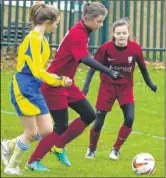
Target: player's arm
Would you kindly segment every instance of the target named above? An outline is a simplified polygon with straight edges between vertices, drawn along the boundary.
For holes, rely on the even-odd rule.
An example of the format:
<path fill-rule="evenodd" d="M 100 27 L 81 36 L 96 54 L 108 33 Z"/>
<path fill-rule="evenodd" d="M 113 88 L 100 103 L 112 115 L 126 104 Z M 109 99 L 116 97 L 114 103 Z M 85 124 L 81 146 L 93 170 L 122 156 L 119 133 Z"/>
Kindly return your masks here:
<path fill-rule="evenodd" d="M 42 61 L 41 54 L 41 40 L 37 37 L 33 36 L 32 35 L 30 39 L 30 43 L 32 58 L 32 63 L 30 64 L 32 72 L 34 76 L 35 77 L 43 81 L 44 82 L 54 86 L 65 86 L 65 81 L 66 77 L 62 76 L 63 77 L 56 76 L 58 75 L 48 73 L 44 68 Z"/>
<path fill-rule="evenodd" d="M 146 67 L 145 61 L 143 55 L 141 47 L 139 50 L 139 53 L 136 59 L 136 61 L 138 65 L 142 75 L 146 84 L 150 87 L 152 91 L 156 92 L 157 90 L 157 86 L 153 84 L 153 83 L 150 78 L 148 71 Z"/>
<path fill-rule="evenodd" d="M 99 71 L 104 73 L 110 77 L 114 80 L 117 80 L 122 78 L 122 77 L 118 71 L 116 71 L 112 70 L 107 67 L 106 67 L 98 62 L 94 59 L 89 56 L 82 58 L 79 60 L 86 65 L 94 69 L 95 70 Z"/>
<path fill-rule="evenodd" d="M 95 73 L 95 69 L 91 68 L 90 68 L 87 75 L 83 89 L 83 93 L 86 95 L 88 93 L 89 89 L 90 83 Z M 95 54 L 95 57 L 94 57 L 96 61 L 100 62 L 101 64 L 104 58 L 104 51 L 102 49 L 102 45 L 97 51 Z"/>
<path fill-rule="evenodd" d="M 71 47 L 70 45 L 71 51 L 76 61 L 80 63 L 83 63 L 88 66 L 94 69 L 104 73 L 111 77 L 113 80 L 117 80 L 121 78 L 121 76 L 119 72 L 118 71 L 114 71 L 106 67 L 95 60 L 91 57 L 90 56 L 87 46 L 86 37 L 84 35 L 76 36 L 76 35 L 71 37 Z"/>
<path fill-rule="evenodd" d="M 87 75 L 83 89 L 83 93 L 86 95 L 88 93 L 90 84 L 91 81 L 95 72 L 95 69 L 91 68 L 90 68 Z"/>

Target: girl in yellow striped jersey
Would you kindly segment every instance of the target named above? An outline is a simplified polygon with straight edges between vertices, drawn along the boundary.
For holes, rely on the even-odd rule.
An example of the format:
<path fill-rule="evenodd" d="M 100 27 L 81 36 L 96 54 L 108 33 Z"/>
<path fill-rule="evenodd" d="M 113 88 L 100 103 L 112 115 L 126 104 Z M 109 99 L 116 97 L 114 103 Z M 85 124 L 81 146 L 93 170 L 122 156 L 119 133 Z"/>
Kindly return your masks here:
<path fill-rule="evenodd" d="M 58 9 L 51 5 L 47 5 L 40 2 L 34 5 L 31 10 L 31 17 L 34 24 L 34 28 L 25 38 L 19 47 L 18 56 L 17 71 L 12 79 L 11 88 L 11 99 L 14 106 L 19 116 L 24 129 L 24 133 L 20 136 L 15 139 L 9 140 L 2 140 L 1 145 L 2 160 L 6 167 L 4 171 L 6 174 L 17 175 L 23 174 L 19 166 L 22 160 L 24 154 L 28 149 L 30 147 L 30 143 L 34 140 L 39 140 L 43 137 L 49 135 L 53 130 L 52 122 L 50 116 L 49 111 L 43 96 L 40 91 L 40 87 L 42 82 L 48 83 L 54 87 L 66 87 L 72 85 L 72 80 L 64 76 L 60 77 L 54 74 L 47 73 L 44 68 L 45 64 L 49 58 L 50 54 L 50 50 L 48 42 L 44 35 L 46 33 L 50 33 L 59 22 L 60 18 L 60 13 Z M 49 170 L 45 167 L 41 163 L 36 166 L 43 171 L 47 171 Z M 9 156 L 11 157 L 9 161 Z"/>

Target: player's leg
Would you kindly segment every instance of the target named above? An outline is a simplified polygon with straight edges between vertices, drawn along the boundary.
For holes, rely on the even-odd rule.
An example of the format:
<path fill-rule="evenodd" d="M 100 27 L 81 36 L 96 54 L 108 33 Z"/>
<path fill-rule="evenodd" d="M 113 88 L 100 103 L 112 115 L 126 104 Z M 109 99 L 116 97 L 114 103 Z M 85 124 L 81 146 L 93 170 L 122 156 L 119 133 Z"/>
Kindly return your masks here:
<path fill-rule="evenodd" d="M 8 164 L 7 165 L 4 171 L 7 174 L 18 175 L 22 174 L 21 169 L 20 170 L 19 166 L 22 161 L 24 155 L 28 150 L 30 146 L 31 141 L 33 140 L 37 133 L 36 121 L 36 117 L 34 116 L 21 116 L 20 118 L 24 129 L 24 133 L 21 136 L 17 137 L 17 139 L 14 150 L 13 154 L 12 154 Z"/>
<path fill-rule="evenodd" d="M 132 130 L 132 126 L 134 119 L 134 104 L 132 103 L 130 104 L 126 104 L 122 106 L 122 110 L 124 115 L 124 123 L 121 127 L 119 131 L 118 136 L 114 144 L 113 149 L 110 155 L 110 158 L 115 159 L 115 160 L 118 159 L 119 155 L 119 151 L 121 147 L 126 140 L 129 135 L 130 134 Z"/>
<path fill-rule="evenodd" d="M 70 107 L 77 112 L 80 116 L 80 118 L 75 119 L 68 127 L 66 131 L 60 136 L 59 142 L 60 143 L 54 144 L 60 148 L 64 148 L 67 143 L 68 143 L 81 134 L 88 125 L 93 122 L 96 116 L 95 112 L 93 108 L 89 102 L 85 97 L 85 96 L 81 90 L 74 84 L 72 86 L 67 89 L 68 95 L 67 100 L 69 104 Z"/>
<path fill-rule="evenodd" d="M 120 157 L 119 156 L 120 152 L 119 151 L 121 147 L 131 132 L 132 130 L 132 126 L 134 119 L 134 104 L 133 89 L 134 88 L 130 87 L 124 85 L 124 86 L 121 87 L 119 96 L 118 100 L 120 105 L 123 112 L 124 118 L 124 122 L 119 131 L 117 138 L 115 142 L 112 150 L 109 156 L 111 159 L 116 160 Z"/>
<path fill-rule="evenodd" d="M 93 159 L 95 156 L 96 150 L 100 135 L 102 127 L 103 127 L 105 118 L 107 114 L 107 111 L 105 111 L 97 110 L 96 116 L 97 115 L 93 125 L 90 131 L 90 141 L 89 146 L 86 153 L 85 157 L 88 158 Z"/>
<path fill-rule="evenodd" d="M 1 140 L 1 158 L 4 165 L 4 166 L 8 166 L 6 165 L 8 164 L 10 155 L 13 153 L 14 149 L 17 139 L 18 138 L 15 138 L 11 140 Z"/>
<path fill-rule="evenodd" d="M 35 135 L 35 140 L 40 140 L 44 137 L 46 137 L 46 136 L 51 134 L 53 130 L 53 126 L 52 121 L 50 115 L 51 114 L 42 114 L 44 115 L 40 115 L 36 116 L 36 120 L 38 129 L 38 132 L 36 136 Z M 40 149 L 36 152 L 35 156 L 40 159 L 37 159 L 37 161 L 27 162 L 26 166 L 34 171 L 49 171 L 49 169 L 42 164 L 39 160 L 41 159 L 39 158 L 41 153 L 40 154 Z M 33 160 L 33 155 L 32 158 Z"/>
<path fill-rule="evenodd" d="M 55 132 L 59 135 L 60 135 L 67 129 L 68 125 L 68 109 L 66 108 L 67 109 L 54 110 L 50 110 L 51 115 L 54 121 L 54 132 Z"/>
<path fill-rule="evenodd" d="M 66 144 L 70 142 L 75 138 L 81 134 L 85 129 L 85 128 L 93 122 L 96 117 L 96 116 L 95 112 L 93 108 L 89 102 L 85 97 L 84 99 L 78 100 L 80 101 L 70 103 L 69 106 L 74 110 L 80 115 L 80 117 L 76 119 L 69 125 L 67 129 L 60 137 L 60 141 L 58 146 L 63 148 Z"/>
<path fill-rule="evenodd" d="M 101 81 L 99 90 L 98 95 L 96 106 L 97 110 L 97 116 L 92 127 L 90 131 L 90 140 L 89 147 L 86 153 L 85 157 L 88 158 L 94 158 L 96 153 L 97 144 L 100 136 L 101 130 L 104 124 L 105 118 L 107 114 L 108 111 L 110 111 L 116 98 L 116 95 L 114 87 L 115 86 L 109 85 Z"/>
<path fill-rule="evenodd" d="M 54 121 L 55 125 L 54 123 L 54 132 L 59 136 L 64 133 L 68 126 L 68 109 L 66 108 L 67 109 L 55 110 L 51 110 L 50 112 Z M 53 146 L 51 150 L 51 153 L 57 157 L 60 162 L 67 166 L 71 166 L 71 164 L 67 157 L 65 149 L 63 147 L 62 149 L 55 146 Z"/>
<path fill-rule="evenodd" d="M 51 112 L 51 114 L 55 123 L 54 129 L 55 129 L 51 134 L 41 140 L 37 146 L 35 150 L 28 161 L 29 165 L 30 164 L 35 161 L 41 160 L 51 149 L 59 140 L 59 130 L 61 130 L 61 127 L 66 127 L 66 121 L 68 124 L 68 113 L 67 109 L 68 105 L 67 101 L 66 96 L 59 96 L 51 95 L 47 93 L 48 94 L 44 94 L 46 101 Z M 59 126 L 58 127 L 56 126 L 57 122 Z M 55 132 L 58 130 L 58 133 Z"/>

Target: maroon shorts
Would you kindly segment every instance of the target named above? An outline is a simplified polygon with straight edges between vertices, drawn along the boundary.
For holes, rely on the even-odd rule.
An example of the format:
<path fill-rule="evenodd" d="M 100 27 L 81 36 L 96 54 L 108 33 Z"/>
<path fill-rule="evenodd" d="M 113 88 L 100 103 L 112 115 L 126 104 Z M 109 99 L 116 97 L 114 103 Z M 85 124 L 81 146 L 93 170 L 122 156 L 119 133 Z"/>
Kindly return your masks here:
<path fill-rule="evenodd" d="M 96 107 L 98 110 L 107 111 L 111 110 L 114 103 L 117 98 L 118 101 L 120 106 L 124 105 L 125 104 L 134 103 L 133 87 L 128 85 L 129 84 L 108 84 L 101 81 L 99 90 L 98 95 L 96 106 Z"/>
<path fill-rule="evenodd" d="M 43 91 L 42 92 L 45 98 L 47 105 L 50 111 L 51 110 L 56 110 L 68 108 L 68 103 L 71 103 L 76 102 L 80 100 L 85 98 L 85 96 L 81 90 L 74 84 L 71 84 L 73 85 L 67 88 L 60 88 L 52 87 L 48 88 Z"/>

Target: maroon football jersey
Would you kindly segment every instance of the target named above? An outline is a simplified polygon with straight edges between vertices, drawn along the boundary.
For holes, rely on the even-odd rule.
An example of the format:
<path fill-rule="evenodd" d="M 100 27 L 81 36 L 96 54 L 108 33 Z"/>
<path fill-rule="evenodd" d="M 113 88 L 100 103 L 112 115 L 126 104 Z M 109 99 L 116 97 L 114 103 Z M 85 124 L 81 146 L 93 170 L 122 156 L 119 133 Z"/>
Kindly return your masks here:
<path fill-rule="evenodd" d="M 129 40 L 127 46 L 122 49 L 118 49 L 117 45 L 116 47 L 113 41 L 111 41 L 102 45 L 97 51 L 95 55 L 95 60 L 108 67 L 111 69 L 118 71 L 123 75 L 123 79 L 122 79 L 115 81 L 110 78 L 110 77 L 103 73 L 100 74 L 101 80 L 102 80 L 109 83 L 109 82 L 117 84 L 129 84 L 133 85 L 133 74 L 135 66 L 136 61 L 140 67 L 144 67 L 146 66 L 143 55 L 142 50 L 140 45 L 135 42 Z"/>
<path fill-rule="evenodd" d="M 79 60 L 84 57 L 90 56 L 88 49 L 89 36 L 90 30 L 88 30 L 83 21 L 84 20 L 81 20 L 76 24 L 68 31 L 63 39 L 60 44 L 59 48 L 58 48 L 55 56 L 53 61 L 47 70 L 48 72 L 58 74 L 56 75 L 62 76 L 66 76 L 71 78 L 72 79 L 73 79 L 79 64 Z"/>

